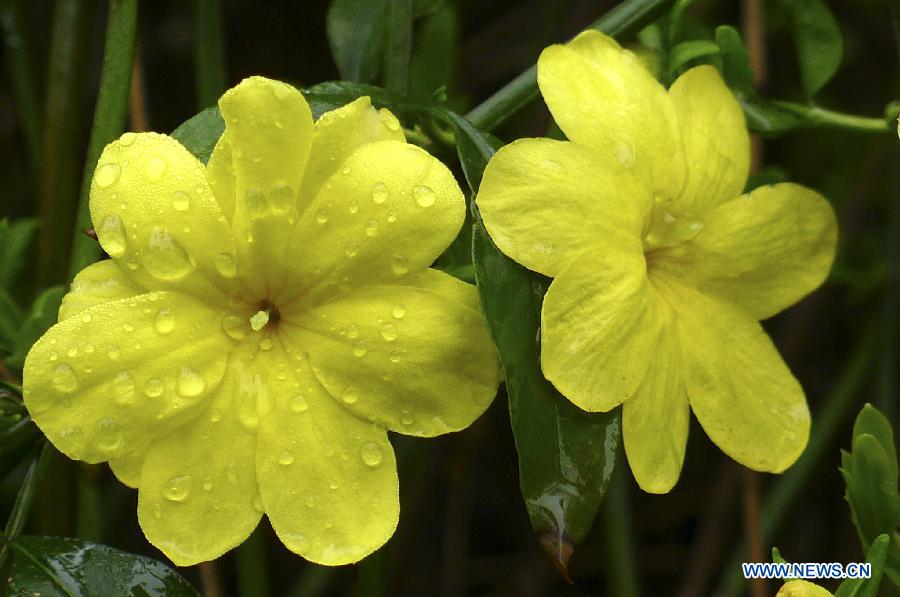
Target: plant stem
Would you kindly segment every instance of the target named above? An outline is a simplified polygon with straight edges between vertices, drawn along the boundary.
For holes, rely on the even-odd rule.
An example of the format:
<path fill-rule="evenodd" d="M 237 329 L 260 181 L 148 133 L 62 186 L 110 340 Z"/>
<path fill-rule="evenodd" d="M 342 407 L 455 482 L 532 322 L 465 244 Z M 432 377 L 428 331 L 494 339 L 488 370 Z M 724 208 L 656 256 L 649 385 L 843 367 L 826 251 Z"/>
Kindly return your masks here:
<path fill-rule="evenodd" d="M 382 548 L 370 555 L 358 564 L 358 582 L 359 586 L 358 595 L 361 597 L 385 597 L 386 593 L 386 579 L 387 549 L 384 545 Z"/>
<path fill-rule="evenodd" d="M 853 354 L 826 398 L 822 410 L 813 417 L 814 426 L 806 449 L 798 460 L 775 484 L 765 497 L 761 508 L 763 540 L 769 543 L 775 537 L 790 510 L 803 492 L 808 490 L 808 482 L 819 463 L 834 450 L 834 442 L 839 432 L 851 418 L 851 410 L 855 403 L 860 389 L 866 380 L 877 344 L 877 327 L 870 326 L 859 341 Z M 745 582 L 741 573 L 740 563 L 746 559 L 746 546 L 742 543 L 734 548 L 726 566 L 718 594 L 739 595 Z M 835 451 L 833 460 L 837 460 Z"/>
<path fill-rule="evenodd" d="M 387 11 L 387 25 L 385 67 L 385 73 L 384 77 L 385 87 L 402 95 L 406 95 L 409 81 L 409 67 L 411 54 L 413 29 L 412 0 L 388 0 Z"/>
<path fill-rule="evenodd" d="M 625 462 L 620 460 L 614 468 L 613 477 L 601 508 L 603 528 L 608 557 L 609 594 L 615 597 L 635 596 L 640 594 L 638 586 L 630 505 L 628 498 Z M 624 455 L 620 451 L 620 459 Z"/>
<path fill-rule="evenodd" d="M 267 597 L 270 591 L 266 555 L 266 540 L 262 526 L 258 526 L 246 541 L 237 548 L 236 552 L 237 592 L 240 597 Z"/>
<path fill-rule="evenodd" d="M 773 100 L 772 104 L 784 110 L 800 117 L 813 124 L 834 128 L 864 132 L 883 133 L 893 131 L 891 126 L 884 118 L 863 117 L 829 110 L 815 106 L 805 105 L 787 101 Z"/>
<path fill-rule="evenodd" d="M 2 27 L 4 44 L 17 111 L 20 116 L 23 133 L 33 174 L 37 175 L 39 163 L 41 121 L 39 111 L 38 93 L 33 74 L 33 66 L 29 57 L 29 42 L 26 29 L 22 20 L 20 0 L 1 0 L 0 5 L 0 23 Z"/>
<path fill-rule="evenodd" d="M 493 130 L 539 95 L 536 81 L 537 69 L 535 64 L 465 115 L 474 126 L 488 132 Z M 674 4 L 674 0 L 625 0 L 589 26 L 616 38 L 621 39 L 637 32 L 660 16 Z"/>
<path fill-rule="evenodd" d="M 197 85 L 197 100 L 199 110 L 216 105 L 217 100 L 225 90 L 226 84 L 225 51 L 223 42 L 224 20 L 221 0 L 194 0 L 195 62 L 195 73 Z"/>
<path fill-rule="evenodd" d="M 0 554 L 0 569 L 8 556 L 9 541 L 21 533 L 30 514 L 36 488 L 42 472 L 53 449 L 49 442 L 44 442 L 39 453 L 35 455 L 26 472 L 4 530 L 5 539 Z"/>
<path fill-rule="evenodd" d="M 137 0 L 110 0 L 104 55 L 99 90 L 82 179 L 81 189 L 72 242 L 72 254 L 69 271 L 69 279 L 85 267 L 98 259 L 100 255 L 100 248 L 98 243 L 82 233 L 91 226 L 89 206 L 90 188 L 94 170 L 103 148 L 123 132 L 127 112 L 135 45 L 137 18 Z"/>

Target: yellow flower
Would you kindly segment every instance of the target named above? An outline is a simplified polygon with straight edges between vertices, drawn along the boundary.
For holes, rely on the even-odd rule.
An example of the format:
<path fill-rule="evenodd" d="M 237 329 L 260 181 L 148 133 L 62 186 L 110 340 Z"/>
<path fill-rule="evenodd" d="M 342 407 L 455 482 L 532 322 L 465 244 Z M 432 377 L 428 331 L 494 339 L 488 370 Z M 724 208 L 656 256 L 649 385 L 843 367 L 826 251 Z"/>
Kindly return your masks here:
<path fill-rule="evenodd" d="M 35 344 L 25 361 L 25 404 L 46 436 L 67 456 L 93 463 L 107 461 L 121 481 L 139 489 L 138 517 L 147 538 L 180 566 L 212 559 L 244 541 L 265 513 L 285 546 L 310 560 L 330 566 L 357 561 L 380 546 L 394 533 L 399 513 L 396 463 L 386 431 L 429 437 L 465 428 L 489 406 L 499 382 L 497 365 L 473 287 L 428 267 L 456 236 L 465 218 L 464 198 L 450 171 L 424 150 L 407 144 L 396 117 L 361 98 L 314 121 L 304 97 L 287 84 L 253 76 L 226 93 L 218 103 L 227 126 L 206 168 L 169 136 L 127 133 L 102 152 L 91 188 L 91 215 L 101 244 L 112 259 L 89 266 L 77 276 L 60 310 L 60 322 Z"/>
<path fill-rule="evenodd" d="M 538 82 L 545 101 L 569 141 L 524 138 L 500 149 L 487 166 L 477 200 L 486 228 L 502 252 L 527 267 L 554 278 L 542 306 L 542 368 L 546 377 L 573 403 L 587 411 L 607 411 L 623 403 L 623 436 L 628 461 L 641 488 L 652 493 L 670 491 L 681 472 L 691 409 L 709 436 L 726 454 L 754 470 L 780 472 L 793 463 L 806 445 L 811 418 L 801 389 L 759 323 L 797 301 L 824 281 L 833 260 L 837 235 L 834 211 L 819 194 L 795 184 L 770 185 L 742 195 L 749 169 L 749 139 L 741 108 L 714 68 L 705 65 L 687 71 L 666 92 L 633 55 L 608 37 L 590 30 L 566 45 L 547 47 L 538 61 Z"/>
<path fill-rule="evenodd" d="M 832 593 L 821 587 L 808 581 L 802 580 L 792 580 L 785 583 L 779 590 L 776 597 L 832 597 Z"/>

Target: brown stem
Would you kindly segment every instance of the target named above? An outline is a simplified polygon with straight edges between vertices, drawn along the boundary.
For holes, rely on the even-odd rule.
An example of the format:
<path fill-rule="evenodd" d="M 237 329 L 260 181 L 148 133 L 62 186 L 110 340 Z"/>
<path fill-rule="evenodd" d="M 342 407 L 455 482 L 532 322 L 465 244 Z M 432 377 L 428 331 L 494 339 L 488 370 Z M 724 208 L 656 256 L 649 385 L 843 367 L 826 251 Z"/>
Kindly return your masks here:
<path fill-rule="evenodd" d="M 222 597 L 224 593 L 221 580 L 217 570 L 217 566 L 215 561 L 199 563 L 198 567 L 201 579 L 202 591 L 204 597 Z"/>
<path fill-rule="evenodd" d="M 759 474 L 745 467 L 742 471 L 743 483 L 744 527 L 748 545 L 748 562 L 766 562 L 765 552 L 760 511 L 760 501 Z M 764 597 L 768 594 L 765 579 L 760 578 L 750 580 L 750 591 L 751 597 Z"/>
<path fill-rule="evenodd" d="M 148 120 L 145 101 L 145 83 L 142 65 L 142 53 L 139 46 L 135 51 L 129 97 L 129 126 L 132 131 L 141 132 L 149 130 Z"/>

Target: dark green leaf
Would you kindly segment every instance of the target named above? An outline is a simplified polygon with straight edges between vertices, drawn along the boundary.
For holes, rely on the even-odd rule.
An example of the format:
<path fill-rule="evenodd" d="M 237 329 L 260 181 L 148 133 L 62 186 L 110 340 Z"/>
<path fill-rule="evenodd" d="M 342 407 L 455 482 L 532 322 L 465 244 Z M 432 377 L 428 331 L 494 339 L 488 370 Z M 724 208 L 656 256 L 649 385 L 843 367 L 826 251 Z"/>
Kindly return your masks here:
<path fill-rule="evenodd" d="M 429 16 L 435 13 L 447 5 L 447 0 L 414 0 L 413 5 L 413 13 L 415 18 L 419 18 Z"/>
<path fill-rule="evenodd" d="M 198 596 L 197 590 L 172 569 L 156 560 L 123 552 L 110 547 L 70 538 L 21 536 L 10 544 L 13 557 L 9 576 L 8 593 L 14 595 L 26 595 L 39 594 L 46 597 L 88 595 L 98 597 L 165 595 L 169 597 Z"/>
<path fill-rule="evenodd" d="M 778 166 L 765 166 L 750 175 L 743 191 L 747 193 L 759 187 L 766 185 L 773 185 L 788 180 L 788 174 L 784 169 Z"/>
<path fill-rule="evenodd" d="M 326 32 L 333 57 L 341 78 L 353 82 L 372 83 L 376 81 L 381 71 L 386 27 L 386 0 L 333 0 L 329 8 L 326 19 Z"/>
<path fill-rule="evenodd" d="M 27 262 L 26 255 L 33 239 L 37 228 L 37 220 L 33 218 L 21 219 L 10 222 L 5 218 L 0 221 L 0 289 L 8 289 L 18 276 Z"/>
<path fill-rule="evenodd" d="M 462 116 L 450 111 L 444 111 L 444 118 L 453 126 L 456 137 L 457 152 L 465 176 L 470 188 L 474 193 L 480 184 L 483 171 L 494 152 L 502 146 L 502 142 L 492 135 L 480 131 Z"/>
<path fill-rule="evenodd" d="M 35 301 L 29 314 L 18 331 L 15 339 L 12 354 L 6 359 L 6 363 L 10 368 L 21 369 L 24 363 L 25 357 L 30 348 L 45 331 L 57 321 L 59 308 L 65 289 L 61 286 L 55 286 L 44 291 Z"/>
<path fill-rule="evenodd" d="M 715 42 L 706 40 L 692 40 L 682 42 L 672 48 L 668 60 L 668 67 L 670 75 L 674 78 L 675 75 L 680 72 L 694 60 L 702 57 L 719 53 L 719 47 Z"/>
<path fill-rule="evenodd" d="M 436 90 L 448 87 L 452 82 L 456 68 L 456 58 L 458 53 L 459 35 L 459 19 L 457 11 L 452 4 L 448 4 L 438 11 L 422 20 L 417 27 L 410 65 L 409 97 L 425 102 L 431 101 Z"/>
<path fill-rule="evenodd" d="M 0 352 L 7 353 L 11 352 L 19 329 L 22 323 L 23 316 L 20 310 L 14 301 L 4 289 L 0 287 Z"/>
<path fill-rule="evenodd" d="M 888 534 L 880 534 L 872 543 L 867 552 L 866 561 L 871 564 L 871 576 L 867 579 L 845 579 L 834 594 L 835 597 L 877 597 L 886 563 L 890 540 Z"/>
<path fill-rule="evenodd" d="M 386 107 L 397 115 L 406 117 L 434 110 L 433 106 L 417 103 L 406 99 L 395 93 L 377 86 L 343 81 L 327 81 L 302 90 L 311 108 L 314 118 L 319 118 L 323 113 L 343 106 L 362 96 L 369 96 L 373 104 L 377 107 Z"/>
<path fill-rule="evenodd" d="M 760 99 L 748 99 L 744 98 L 741 102 L 750 130 L 759 133 L 764 136 L 776 136 L 791 130 L 811 125 L 805 119 L 780 107 L 772 102 Z"/>
<path fill-rule="evenodd" d="M 737 30 L 730 26 L 719 26 L 715 32 L 715 39 L 722 57 L 723 69 L 723 76 L 727 84 L 740 98 L 751 98 L 755 96 L 755 91 L 753 85 L 753 73 L 749 63 L 748 53 L 741 37 Z"/>
<path fill-rule="evenodd" d="M 0 417 L 0 478 L 5 477 L 13 468 L 19 464 L 32 449 L 41 435 L 36 426 L 28 415 L 19 415 L 17 420 L 13 417 Z"/>
<path fill-rule="evenodd" d="M 203 163 L 207 163 L 215 145 L 225 129 L 225 123 L 217 107 L 213 106 L 200 112 L 183 123 L 174 130 L 171 136 L 178 141 Z"/>
<path fill-rule="evenodd" d="M 812 98 L 832 77 L 839 67 L 843 53 L 843 38 L 838 24 L 824 0 L 783 0 L 782 5 L 789 15 L 794 41 L 796 48 L 804 92 L 807 98 Z"/>

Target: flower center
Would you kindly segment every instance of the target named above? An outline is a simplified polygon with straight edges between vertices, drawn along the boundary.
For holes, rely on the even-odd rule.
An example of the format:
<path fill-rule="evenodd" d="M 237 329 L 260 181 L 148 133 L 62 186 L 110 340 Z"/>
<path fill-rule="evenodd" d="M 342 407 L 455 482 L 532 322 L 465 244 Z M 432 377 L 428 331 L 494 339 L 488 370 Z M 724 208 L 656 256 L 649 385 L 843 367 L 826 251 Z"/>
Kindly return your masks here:
<path fill-rule="evenodd" d="M 270 323 L 276 325 L 280 319 L 280 313 L 277 307 L 268 300 L 262 300 L 259 306 L 259 310 L 250 318 L 250 326 L 253 331 L 258 331 Z"/>

